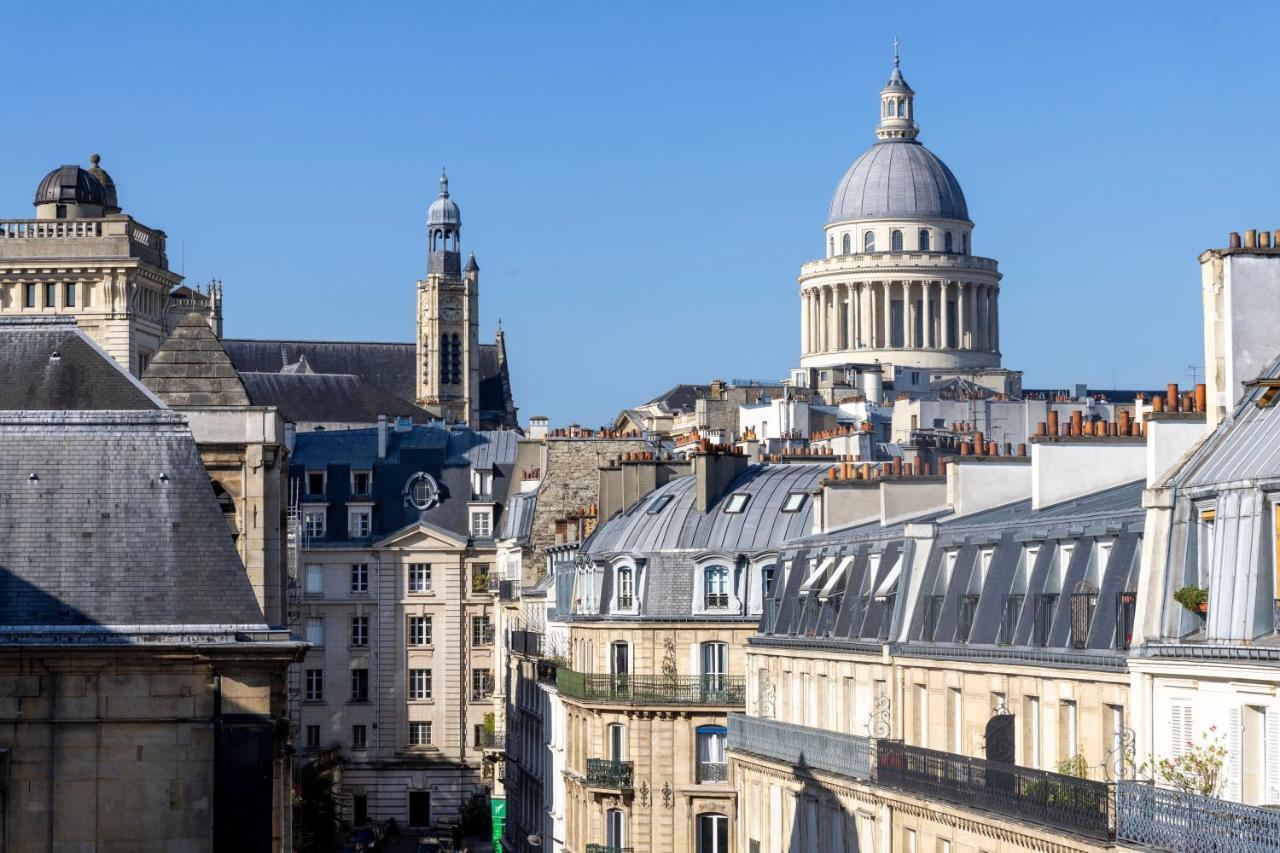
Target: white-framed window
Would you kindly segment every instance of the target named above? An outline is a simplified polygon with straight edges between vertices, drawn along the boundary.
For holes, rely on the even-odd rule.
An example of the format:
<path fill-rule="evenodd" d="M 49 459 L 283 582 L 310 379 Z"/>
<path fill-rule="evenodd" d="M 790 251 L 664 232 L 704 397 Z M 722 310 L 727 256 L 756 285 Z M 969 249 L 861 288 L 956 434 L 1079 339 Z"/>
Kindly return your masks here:
<path fill-rule="evenodd" d="M 616 571 L 616 608 L 620 611 L 629 611 L 635 608 L 634 585 L 634 569 L 629 566 L 619 566 Z"/>
<path fill-rule="evenodd" d="M 704 813 L 697 816 L 697 853 L 729 853 L 729 821 L 726 815 L 715 813 Z"/>
<path fill-rule="evenodd" d="M 1028 743 L 1029 755 L 1024 759 L 1032 769 L 1042 769 L 1041 715 L 1041 706 L 1039 697 L 1030 695 L 1027 699 L 1027 710 Z"/>
<path fill-rule="evenodd" d="M 423 669 L 410 669 L 408 673 L 408 699 L 413 700 L 426 700 L 432 698 L 432 669 L 427 668 Z"/>
<path fill-rule="evenodd" d="M 323 509 L 306 509 L 304 512 L 304 533 L 307 538 L 324 538 L 326 531 L 326 511 Z"/>
<path fill-rule="evenodd" d="M 324 583 L 323 566 L 315 564 L 308 564 L 305 570 L 306 575 L 305 580 L 305 594 L 310 595 L 323 595 L 324 589 Z"/>
<path fill-rule="evenodd" d="M 305 671 L 304 686 L 304 697 L 306 701 L 322 701 L 324 697 L 324 682 L 322 669 L 309 669 Z"/>
<path fill-rule="evenodd" d="M 626 813 L 620 809 L 609 809 L 606 813 L 606 846 L 610 848 L 622 848 L 626 846 Z"/>
<path fill-rule="evenodd" d="M 697 755 L 696 781 L 700 784 L 711 783 L 727 783 L 727 766 L 726 751 L 727 729 L 722 726 L 708 725 L 698 727 L 696 734 L 697 741 L 696 745 Z"/>
<path fill-rule="evenodd" d="M 492 645 L 494 641 L 493 627 L 488 615 L 472 616 L 472 646 L 483 646 Z"/>
<path fill-rule="evenodd" d="M 724 512 L 728 514 L 736 514 L 741 513 L 745 510 L 750 498 L 750 494 L 746 493 L 734 493 L 729 496 L 725 503 Z"/>
<path fill-rule="evenodd" d="M 491 697 L 494 684 L 491 670 L 487 668 L 476 668 L 472 670 L 472 701 L 482 701 Z"/>
<path fill-rule="evenodd" d="M 709 566 L 703 570 L 704 604 L 704 609 L 723 609 L 729 606 L 729 568 L 721 565 Z"/>
<path fill-rule="evenodd" d="M 351 618 L 350 645 L 353 647 L 363 647 L 368 645 L 369 625 L 369 616 L 356 616 Z"/>
<path fill-rule="evenodd" d="M 421 646 L 430 645 L 432 641 L 432 616 L 408 616 L 408 644 L 412 646 Z"/>
<path fill-rule="evenodd" d="M 473 510 L 471 513 L 471 535 L 474 537 L 489 537 L 491 528 L 491 513 L 487 510 Z"/>
<path fill-rule="evenodd" d="M 367 470 L 353 470 L 351 473 L 351 491 L 354 496 L 371 496 L 372 472 Z"/>
<path fill-rule="evenodd" d="M 625 726 L 620 723 L 613 723 L 608 726 L 608 739 L 609 759 L 612 761 L 622 761 L 626 760 L 626 743 Z"/>
<path fill-rule="evenodd" d="M 432 741 L 432 726 L 431 722 L 409 722 L 409 746 L 429 746 Z"/>
<path fill-rule="evenodd" d="M 367 748 L 367 727 L 362 724 L 357 724 L 352 726 L 352 748 L 356 750 L 363 750 Z"/>
<path fill-rule="evenodd" d="M 439 499 L 439 487 L 435 480 L 429 473 L 419 472 L 410 477 L 405 486 L 404 493 L 406 502 L 416 510 L 425 511 L 436 505 Z"/>
<path fill-rule="evenodd" d="M 610 644 L 610 674 L 615 675 L 630 675 L 630 644 L 625 641 L 615 641 Z"/>
<path fill-rule="evenodd" d="M 804 506 L 807 495 L 803 492 L 790 492 L 787 496 L 781 509 L 785 513 L 792 513 L 799 512 Z"/>
<path fill-rule="evenodd" d="M 318 471 L 306 471 L 306 495 L 313 497 L 322 497 L 325 495 L 326 479 L 326 472 L 322 470 Z"/>
<path fill-rule="evenodd" d="M 674 498 L 674 495 L 666 494 L 658 497 L 651 502 L 646 512 L 651 515 L 655 515 L 661 512 L 665 507 L 669 505 Z"/>
<path fill-rule="evenodd" d="M 351 564 L 350 589 L 352 593 L 363 594 L 369 592 L 369 568 L 368 564 Z"/>
<path fill-rule="evenodd" d="M 724 642 L 710 641 L 701 644 L 700 666 L 703 685 L 705 689 L 713 691 L 720 691 L 724 689 L 725 681 L 728 674 L 728 644 Z"/>
<path fill-rule="evenodd" d="M 1079 743 L 1077 703 L 1073 700 L 1063 700 L 1061 704 L 1063 748 L 1063 758 L 1074 758 L 1079 752 Z"/>
<path fill-rule="evenodd" d="M 367 508 L 349 510 L 348 520 L 349 524 L 348 530 L 349 538 L 358 539 L 371 537 L 371 509 Z"/>
<path fill-rule="evenodd" d="M 422 593 L 430 591 L 432 582 L 431 563 L 409 563 L 408 568 L 408 593 Z"/>
<path fill-rule="evenodd" d="M 472 469 L 472 490 L 475 495 L 486 496 L 491 494 L 493 478 L 492 471 L 486 470 Z"/>
<path fill-rule="evenodd" d="M 305 631 L 304 638 L 306 642 L 316 647 L 323 647 L 324 643 L 324 617 L 308 617 L 305 621 Z"/>

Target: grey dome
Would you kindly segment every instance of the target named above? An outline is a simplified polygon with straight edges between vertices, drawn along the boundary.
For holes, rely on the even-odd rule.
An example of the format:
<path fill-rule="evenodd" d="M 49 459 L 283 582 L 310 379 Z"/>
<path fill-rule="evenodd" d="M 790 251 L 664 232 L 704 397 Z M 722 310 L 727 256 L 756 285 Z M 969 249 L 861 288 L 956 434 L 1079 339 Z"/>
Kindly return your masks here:
<path fill-rule="evenodd" d="M 896 139 L 876 142 L 847 171 L 837 188 L 830 207 L 829 222 L 859 219 L 882 218 L 935 218 L 969 220 L 967 205 L 959 183 L 948 167 L 928 149 L 914 140 Z"/>
<path fill-rule="evenodd" d="M 440 181 L 441 190 L 439 196 L 429 207 L 427 222 L 428 226 L 450 226 L 454 228 L 460 227 L 461 221 L 459 206 L 449 198 L 448 183 L 447 176 L 442 173 Z"/>
<path fill-rule="evenodd" d="M 64 165 L 47 174 L 38 186 L 33 204 L 37 205 L 49 203 L 74 203 L 107 206 L 107 193 L 101 182 L 89 172 L 76 165 Z"/>

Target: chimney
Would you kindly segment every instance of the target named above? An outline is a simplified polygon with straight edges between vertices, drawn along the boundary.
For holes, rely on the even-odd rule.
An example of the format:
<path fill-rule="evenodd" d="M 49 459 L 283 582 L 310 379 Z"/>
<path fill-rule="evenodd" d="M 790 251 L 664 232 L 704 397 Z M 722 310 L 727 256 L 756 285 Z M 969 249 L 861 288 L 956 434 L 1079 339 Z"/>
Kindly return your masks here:
<path fill-rule="evenodd" d="M 735 453 L 708 452 L 704 451 L 693 454 L 692 458 L 696 492 L 695 507 L 698 512 L 705 513 L 709 511 L 734 481 L 749 465 L 748 457 Z"/>
<path fill-rule="evenodd" d="M 1032 467 L 1026 458 L 994 457 L 978 460 L 972 457 L 962 459 L 950 458 L 946 473 L 946 502 L 957 516 L 963 516 L 1031 497 Z"/>
<path fill-rule="evenodd" d="M 386 457 L 388 442 L 388 420 L 386 414 L 379 414 L 377 426 L 378 452 L 378 459 L 383 461 Z"/>
<path fill-rule="evenodd" d="M 527 434 L 530 439 L 539 440 L 543 439 L 548 435 L 549 419 L 544 416 L 534 416 L 530 418 Z"/>
<path fill-rule="evenodd" d="M 1032 446 L 1032 506 L 1036 510 L 1108 488 L 1143 479 L 1147 472 L 1147 451 L 1144 439 L 1129 437 L 1112 438 L 1083 436 L 1064 441 L 1037 441 Z"/>

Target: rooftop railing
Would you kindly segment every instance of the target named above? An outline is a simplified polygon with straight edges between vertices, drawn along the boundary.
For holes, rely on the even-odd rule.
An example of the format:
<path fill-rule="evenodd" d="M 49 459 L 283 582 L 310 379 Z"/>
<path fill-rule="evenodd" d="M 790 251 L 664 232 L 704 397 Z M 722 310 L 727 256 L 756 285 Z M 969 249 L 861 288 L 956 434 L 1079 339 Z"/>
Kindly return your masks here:
<path fill-rule="evenodd" d="M 1111 796 L 1106 783 L 938 751 L 883 740 L 877 742 L 876 780 L 881 784 L 966 806 L 998 812 L 1050 826 L 1083 836 L 1106 840 L 1111 837 Z"/>
<path fill-rule="evenodd" d="M 1273 809 L 1233 803 L 1210 797 L 1158 788 L 1141 781 L 1120 781 L 1116 790 L 1116 839 L 1148 849 L 1175 851 L 1179 853 L 1207 853 L 1280 851 L 1280 812 Z"/>
<path fill-rule="evenodd" d="M 586 785 L 590 787 L 621 789 L 628 789 L 632 788 L 633 770 L 633 762 L 603 759 L 586 759 Z"/>
<path fill-rule="evenodd" d="M 11 240 L 28 242 L 46 240 L 100 240 L 106 238 L 124 238 L 129 246 L 128 255 L 163 264 L 166 240 L 163 232 L 145 227 L 125 215 L 111 217 L 80 219 L 32 219 L 0 220 L 0 244 Z M 23 255 L 38 256 L 47 250 L 30 246 L 18 251 Z M 68 243 L 57 249 L 60 255 L 70 251 L 72 256 L 79 254 Z M 86 249 L 87 254 L 103 254 L 99 243 L 95 248 Z"/>
<path fill-rule="evenodd" d="M 592 844 L 586 845 L 586 853 L 633 853 L 633 848 L 629 847 L 620 847 L 608 845 Z"/>
<path fill-rule="evenodd" d="M 582 673 L 561 668 L 556 673 L 557 687 L 561 694 L 582 700 L 634 704 L 687 704 L 733 706 L 744 706 L 745 680 L 742 676 L 713 675 L 701 676 L 622 675 Z"/>
<path fill-rule="evenodd" d="M 513 630 L 508 633 L 508 649 L 515 653 L 540 658 L 542 649 L 542 633 L 526 630 Z"/>
<path fill-rule="evenodd" d="M 873 745 L 868 737 L 834 732 L 738 714 L 730 714 L 728 718 L 728 750 L 753 754 L 789 765 L 794 768 L 808 767 L 864 781 L 871 779 Z"/>

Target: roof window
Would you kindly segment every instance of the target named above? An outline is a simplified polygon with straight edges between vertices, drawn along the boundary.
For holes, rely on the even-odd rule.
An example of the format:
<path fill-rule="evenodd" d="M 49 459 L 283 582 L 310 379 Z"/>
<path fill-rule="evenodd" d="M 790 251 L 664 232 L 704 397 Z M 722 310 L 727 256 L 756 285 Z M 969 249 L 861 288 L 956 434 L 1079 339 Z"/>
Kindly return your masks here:
<path fill-rule="evenodd" d="M 733 493 L 727 500 L 723 511 L 728 514 L 735 514 L 742 513 L 747 505 L 750 495 L 746 493 Z"/>
<path fill-rule="evenodd" d="M 785 513 L 792 513 L 800 511 L 803 507 L 807 496 L 804 492 L 790 492 L 787 496 L 783 505 L 781 511 Z"/>
<path fill-rule="evenodd" d="M 655 515 L 661 512 L 667 506 L 672 502 L 673 496 L 668 494 L 660 496 L 651 503 L 647 511 L 648 515 Z"/>

